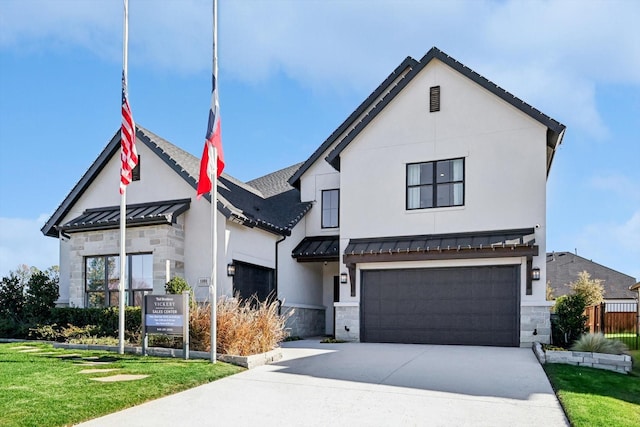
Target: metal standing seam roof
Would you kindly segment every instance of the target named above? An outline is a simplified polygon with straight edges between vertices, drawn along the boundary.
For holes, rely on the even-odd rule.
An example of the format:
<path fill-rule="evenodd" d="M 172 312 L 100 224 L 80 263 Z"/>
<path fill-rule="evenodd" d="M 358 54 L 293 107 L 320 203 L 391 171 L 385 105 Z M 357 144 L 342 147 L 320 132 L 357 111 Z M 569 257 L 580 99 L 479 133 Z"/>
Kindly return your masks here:
<path fill-rule="evenodd" d="M 339 236 L 316 236 L 314 237 L 306 237 L 292 250 L 292 257 L 300 261 L 339 261 Z"/>
<path fill-rule="evenodd" d="M 126 218 L 127 225 L 133 226 L 138 225 L 171 224 L 176 222 L 177 217 L 189 209 L 191 200 L 189 199 L 175 200 L 127 205 Z M 71 220 L 60 227 L 63 232 L 73 232 L 117 228 L 120 224 L 120 206 L 109 206 L 111 207 L 94 208 L 85 210 L 83 214 Z"/>
<path fill-rule="evenodd" d="M 531 247 L 535 244 L 534 229 L 523 229 L 468 233 L 422 235 L 376 238 L 351 239 L 345 250 L 345 255 L 363 255 L 426 252 L 432 251 L 469 250 L 477 250 L 499 248 Z"/>

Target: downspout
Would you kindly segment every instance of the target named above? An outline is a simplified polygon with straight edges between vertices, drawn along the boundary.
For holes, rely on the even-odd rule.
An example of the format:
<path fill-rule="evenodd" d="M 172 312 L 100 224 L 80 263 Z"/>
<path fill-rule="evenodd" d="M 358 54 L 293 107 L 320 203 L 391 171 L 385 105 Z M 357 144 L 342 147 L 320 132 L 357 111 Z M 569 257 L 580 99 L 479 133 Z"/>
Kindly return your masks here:
<path fill-rule="evenodd" d="M 287 236 L 285 234 L 280 240 L 276 241 L 275 248 L 275 264 L 274 285 L 274 289 L 276 298 L 278 302 L 278 315 L 281 315 L 281 310 L 282 302 L 279 298 L 278 289 L 278 275 L 279 273 L 278 254 L 279 253 L 278 248 L 279 244 L 286 240 Z"/>

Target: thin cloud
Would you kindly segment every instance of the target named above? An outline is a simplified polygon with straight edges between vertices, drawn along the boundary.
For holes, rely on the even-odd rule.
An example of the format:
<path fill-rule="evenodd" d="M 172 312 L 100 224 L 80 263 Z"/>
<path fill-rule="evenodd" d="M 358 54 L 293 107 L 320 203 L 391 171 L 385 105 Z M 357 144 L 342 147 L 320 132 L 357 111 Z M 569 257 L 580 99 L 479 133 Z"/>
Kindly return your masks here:
<path fill-rule="evenodd" d="M 280 72 L 316 93 L 327 97 L 343 92 L 366 96 L 407 54 L 419 59 L 430 47 L 435 45 L 531 104 L 565 123 L 573 131 L 600 140 L 609 138 L 611 131 L 603 121 L 595 96 L 600 84 L 620 84 L 636 86 L 640 83 L 640 39 L 636 28 L 640 18 L 640 3 L 631 1 L 579 2 L 568 0 L 541 2 L 502 1 L 428 2 L 378 0 L 329 2 L 316 0 L 298 1 L 221 1 L 219 42 L 220 68 L 228 77 L 245 83 L 261 84 Z M 122 3 L 106 0 L 83 1 L 9 0 L 0 2 L 0 49 L 62 49 L 79 46 L 108 61 L 121 61 Z M 211 2 L 207 0 L 184 0 L 180 1 L 135 1 L 130 4 L 130 64 L 153 72 L 191 74 L 207 71 L 211 68 Z"/>

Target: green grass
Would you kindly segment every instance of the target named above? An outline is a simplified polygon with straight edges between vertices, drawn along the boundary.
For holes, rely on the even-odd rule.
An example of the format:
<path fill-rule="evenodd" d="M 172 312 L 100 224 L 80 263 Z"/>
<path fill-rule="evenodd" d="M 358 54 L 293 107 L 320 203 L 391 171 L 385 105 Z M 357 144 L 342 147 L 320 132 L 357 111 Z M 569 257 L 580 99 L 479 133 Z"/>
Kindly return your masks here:
<path fill-rule="evenodd" d="M 157 398 L 191 388 L 239 372 L 242 368 L 222 363 L 212 364 L 204 360 L 189 360 L 121 355 L 108 352 L 53 349 L 52 345 L 31 343 L 0 344 L 0 426 L 58 426 L 69 425 L 101 416 Z M 150 376 L 140 380 L 121 382 L 103 383 L 90 379 L 100 376 L 108 376 L 116 374 L 141 374 Z M 97 357 L 99 361 L 110 362 L 104 366 L 83 366 L 77 363 L 88 357 Z M 94 374 L 79 374 L 82 369 L 119 368 L 116 372 Z M 28 345 L 43 352 L 54 352 L 55 354 L 22 353 L 14 347 Z M 82 358 L 59 358 L 64 354 L 79 354 Z"/>
<path fill-rule="evenodd" d="M 634 367 L 632 373 L 628 375 L 590 368 L 559 364 L 545 364 L 544 368 L 572 426 L 576 427 L 589 426 L 606 426 L 610 427 L 640 426 L 640 351 L 631 351 L 634 362 Z"/>

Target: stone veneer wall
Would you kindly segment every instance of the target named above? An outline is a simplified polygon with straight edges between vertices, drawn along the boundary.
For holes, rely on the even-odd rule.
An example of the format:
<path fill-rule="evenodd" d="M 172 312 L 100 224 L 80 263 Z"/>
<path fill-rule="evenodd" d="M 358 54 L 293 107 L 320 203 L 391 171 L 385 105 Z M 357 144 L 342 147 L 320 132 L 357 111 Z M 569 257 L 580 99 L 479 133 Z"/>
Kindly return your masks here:
<path fill-rule="evenodd" d="M 153 292 L 163 294 L 166 275 L 166 259 L 170 260 L 170 266 L 171 276 L 184 276 L 184 232 L 182 224 L 169 224 L 130 228 L 126 229 L 126 254 L 145 253 L 153 253 Z M 120 251 L 120 229 L 81 232 L 71 234 L 70 245 L 69 305 L 73 307 L 84 307 L 85 301 L 84 283 L 85 279 L 84 259 L 89 256 L 110 255 L 118 255 Z"/>
<path fill-rule="evenodd" d="M 289 331 L 289 336 L 296 337 L 302 337 L 321 336 L 325 334 L 325 321 L 326 311 L 325 307 L 290 304 L 284 304 L 281 309 L 282 315 L 290 315 L 286 321 L 285 328 Z"/>
<path fill-rule="evenodd" d="M 339 340 L 352 341 L 360 342 L 360 308 L 358 303 L 337 303 L 334 307 L 336 320 L 335 321 L 335 338 Z"/>
<path fill-rule="evenodd" d="M 531 347 L 533 342 L 538 342 L 547 344 L 550 343 L 551 333 L 550 312 L 549 307 L 545 305 L 546 306 L 521 306 L 520 333 L 520 347 Z"/>

